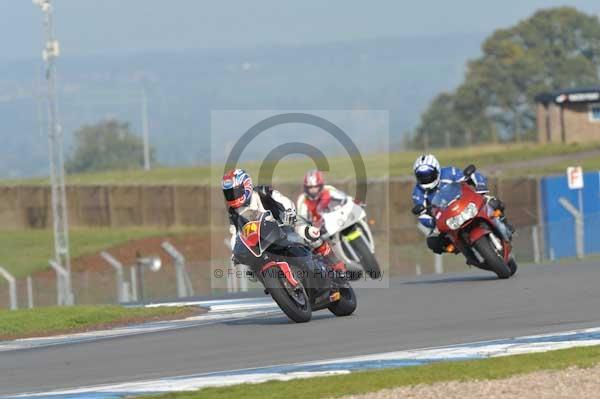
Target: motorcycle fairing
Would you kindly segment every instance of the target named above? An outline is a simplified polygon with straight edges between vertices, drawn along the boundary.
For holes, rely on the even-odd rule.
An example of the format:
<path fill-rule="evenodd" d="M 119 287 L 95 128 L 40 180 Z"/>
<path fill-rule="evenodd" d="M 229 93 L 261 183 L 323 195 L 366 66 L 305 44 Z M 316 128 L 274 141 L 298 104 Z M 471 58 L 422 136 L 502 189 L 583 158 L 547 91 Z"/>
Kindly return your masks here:
<path fill-rule="evenodd" d="M 366 214 L 363 208 L 357 205 L 348 197 L 347 197 L 344 203 L 338 207 L 328 212 L 324 212 L 322 215 L 323 220 L 323 224 L 327 233 L 325 238 L 332 236 L 344 229 L 355 224 L 366 217 Z"/>
<path fill-rule="evenodd" d="M 261 238 L 261 228 L 262 222 L 268 213 L 265 213 L 260 216 L 260 220 L 249 221 L 243 225 L 238 234 L 240 240 L 249 251 L 256 257 L 261 257 L 264 251 L 262 247 Z"/>
<path fill-rule="evenodd" d="M 277 262 L 273 261 L 266 264 L 261 268 L 261 272 L 264 272 L 274 267 L 278 267 L 283 273 L 286 279 L 292 287 L 298 286 L 299 282 L 295 278 L 291 269 L 290 265 L 286 262 Z"/>

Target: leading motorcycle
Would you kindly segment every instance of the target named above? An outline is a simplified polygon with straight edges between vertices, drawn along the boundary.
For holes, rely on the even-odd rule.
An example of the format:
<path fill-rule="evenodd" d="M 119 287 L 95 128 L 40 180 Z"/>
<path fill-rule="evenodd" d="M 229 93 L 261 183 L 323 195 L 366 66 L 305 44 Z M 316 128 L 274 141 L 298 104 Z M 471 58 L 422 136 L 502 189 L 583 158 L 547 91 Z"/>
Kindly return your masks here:
<path fill-rule="evenodd" d="M 436 227 L 440 234 L 444 234 L 450 239 L 450 244 L 446 246 L 445 252 L 465 255 L 468 264 L 493 272 L 501 279 L 509 278 L 517 272 L 517 264 L 512 253 L 512 233 L 502 221 L 500 211 L 492 209 L 484 196 L 476 192 L 474 188 L 467 182 L 475 172 L 475 166 L 469 165 L 464 171 L 464 180 L 448 184 L 441 188 L 432 199 L 430 213 L 436 221 Z M 417 205 L 412 209 L 415 216 L 420 214 L 427 209 L 422 205 Z"/>
<path fill-rule="evenodd" d="M 340 278 L 328 269 L 322 256 L 314 253 L 310 247 L 306 245 L 290 226 L 279 224 L 270 211 L 249 211 L 238 219 L 238 228 L 233 253 L 235 261 L 249 266 L 253 275 L 265 286 L 265 293 L 269 294 L 285 314 L 296 323 L 307 322 L 311 319 L 312 312 L 326 308 L 337 316 L 348 316 L 356 310 L 357 301 L 354 291 L 348 281 Z"/>

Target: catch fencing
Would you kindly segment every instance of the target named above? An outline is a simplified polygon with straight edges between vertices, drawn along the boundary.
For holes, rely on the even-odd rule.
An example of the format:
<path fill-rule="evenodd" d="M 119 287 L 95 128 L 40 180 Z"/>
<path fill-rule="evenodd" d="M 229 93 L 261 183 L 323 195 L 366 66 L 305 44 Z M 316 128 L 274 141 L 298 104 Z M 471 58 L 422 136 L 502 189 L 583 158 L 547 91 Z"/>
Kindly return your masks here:
<path fill-rule="evenodd" d="M 162 267 L 157 272 L 146 268 L 139 275 L 136 264 L 122 264 L 121 280 L 118 271 L 107 262 L 105 270 L 74 271 L 71 276 L 75 304 L 111 304 L 140 301 L 147 302 L 211 295 L 246 289 L 261 289 L 258 285 L 248 280 L 242 271 L 220 277 L 226 279 L 224 284 L 214 285 L 215 267 L 229 269 L 231 265 L 224 242 L 225 234 L 218 233 L 215 238 L 224 248 L 212 261 L 189 261 L 172 257 L 163 257 Z M 388 240 L 382 232 L 375 231 L 377 255 L 389 276 L 410 276 L 468 270 L 463 256 L 447 254 L 440 257 L 432 254 L 426 247 L 422 233 L 414 236 L 417 226 L 413 223 L 390 230 L 393 237 L 417 237 L 409 242 Z M 564 241 L 574 246 L 572 225 L 566 220 L 547 224 L 537 224 L 519 227 L 514 238 L 514 253 L 519 265 L 557 261 L 552 256 L 554 250 L 544 238 L 549 230 L 561 235 Z M 19 308 L 56 305 L 59 294 L 56 273 L 50 270 L 29 278 L 16 278 L 14 283 L 16 304 Z M 4 279 L 0 284 L 0 307 L 9 309 L 11 296 L 8 282 Z M 600 213 L 588 218 L 590 234 L 600 235 Z M 585 258 L 595 256 L 598 252 L 585 250 Z M 563 260 L 567 266 L 572 262 Z"/>
<path fill-rule="evenodd" d="M 137 301 L 153 301 L 214 294 L 230 290 L 259 288 L 240 273 L 225 277 L 225 284 L 214 285 L 214 267 L 230 268 L 228 249 L 224 246 L 228 236 L 224 228 L 227 223 L 222 201 L 213 200 L 221 197 L 214 187 L 202 186 L 183 186 L 147 187 L 141 186 L 85 187 L 69 188 L 69 215 L 75 226 L 101 227 L 146 226 L 201 226 L 210 230 L 211 252 L 209 260 L 182 259 L 162 250 L 162 266 L 157 272 L 145 267 L 139 272 L 136 264 L 120 264 L 123 260 L 106 258 L 105 268 L 71 272 L 71 281 L 76 304 L 114 303 Z M 367 211 L 376 242 L 377 255 L 388 276 L 404 276 L 466 270 L 464 258 L 459 255 L 434 256 L 426 247 L 423 234 L 417 229 L 414 216 L 410 213 L 412 181 L 399 179 L 385 179 L 368 182 Z M 508 217 L 518 230 L 514 240 L 514 251 L 519 264 L 553 261 L 568 248 L 575 248 L 575 223 L 569 216 L 548 222 L 540 208 L 539 180 L 532 177 L 499 181 L 491 178 L 489 188 L 508 204 Z M 49 192 L 43 187 L 0 188 L 0 223 L 5 227 L 24 226 L 28 228 L 46 227 L 48 223 Z M 9 308 L 13 299 L 19 307 L 56 305 L 59 297 L 71 294 L 61 291 L 61 285 L 53 269 L 29 277 L 17 278 L 14 283 L 0 271 L 0 307 Z M 588 243 L 600 234 L 600 214 L 587 214 L 585 221 L 585 238 L 584 255 L 589 256 L 599 251 L 596 246 Z M 280 184 L 277 188 L 293 197 L 300 191 L 297 184 Z M 335 182 L 340 189 L 350 193 L 354 191 L 351 181 Z"/>

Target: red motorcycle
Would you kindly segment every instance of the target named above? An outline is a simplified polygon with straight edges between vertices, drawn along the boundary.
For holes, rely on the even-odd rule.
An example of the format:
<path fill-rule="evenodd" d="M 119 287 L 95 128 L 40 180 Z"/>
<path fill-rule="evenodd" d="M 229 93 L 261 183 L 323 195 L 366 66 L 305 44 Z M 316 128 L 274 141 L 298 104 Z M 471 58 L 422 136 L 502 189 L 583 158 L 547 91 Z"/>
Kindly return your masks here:
<path fill-rule="evenodd" d="M 517 264 L 512 255 L 512 234 L 505 224 L 501 221 L 501 211 L 492 209 L 484 196 L 476 192 L 468 182 L 476 169 L 474 165 L 469 165 L 464 171 L 464 177 L 463 181 L 447 184 L 436 193 L 431 202 L 430 214 L 435 218 L 437 230 L 448 237 L 450 242 L 444 250 L 449 253 L 462 253 L 466 258 L 468 264 L 496 273 L 500 279 L 505 279 L 515 274 L 517 269 Z M 427 209 L 422 205 L 418 205 L 413 208 L 414 215 L 420 214 Z"/>

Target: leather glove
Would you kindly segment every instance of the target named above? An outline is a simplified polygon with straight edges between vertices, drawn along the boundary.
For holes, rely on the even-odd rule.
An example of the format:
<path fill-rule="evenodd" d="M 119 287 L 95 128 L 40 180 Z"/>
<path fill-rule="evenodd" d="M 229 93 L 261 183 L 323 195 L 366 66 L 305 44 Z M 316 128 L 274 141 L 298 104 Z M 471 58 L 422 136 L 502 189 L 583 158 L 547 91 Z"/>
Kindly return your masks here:
<path fill-rule="evenodd" d="M 319 228 L 312 226 L 308 225 L 310 226 L 306 226 L 305 230 L 305 234 L 306 238 L 312 241 L 316 241 L 320 239 L 321 233 Z"/>
<path fill-rule="evenodd" d="M 289 225 L 293 225 L 296 223 L 296 219 L 297 215 L 295 209 L 286 209 L 284 212 L 283 219 L 283 223 Z"/>
<path fill-rule="evenodd" d="M 499 210 L 503 212 L 505 209 L 505 205 L 502 201 L 495 197 L 488 195 L 486 195 L 487 201 L 490 206 L 495 210 Z"/>

